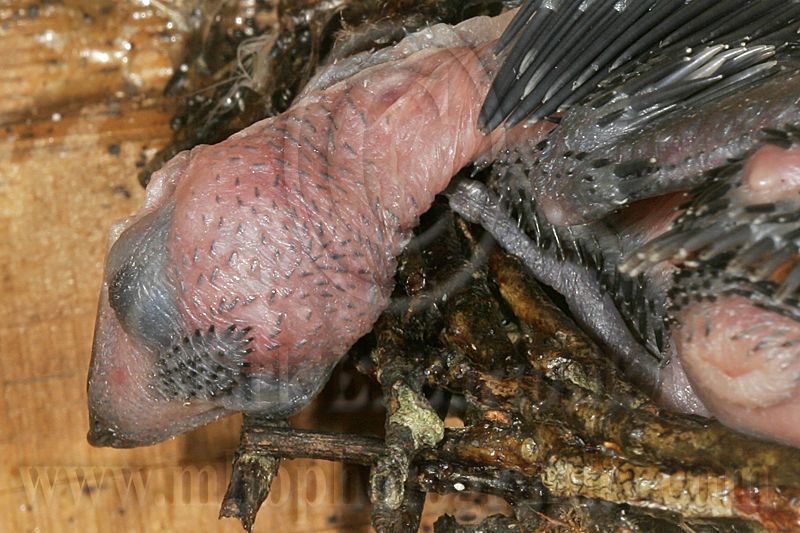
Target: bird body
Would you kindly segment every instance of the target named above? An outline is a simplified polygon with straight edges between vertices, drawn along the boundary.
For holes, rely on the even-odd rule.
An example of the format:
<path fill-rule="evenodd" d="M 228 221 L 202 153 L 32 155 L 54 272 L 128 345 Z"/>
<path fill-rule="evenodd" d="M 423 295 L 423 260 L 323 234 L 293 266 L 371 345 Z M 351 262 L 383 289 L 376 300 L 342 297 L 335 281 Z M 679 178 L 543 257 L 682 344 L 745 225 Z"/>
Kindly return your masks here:
<path fill-rule="evenodd" d="M 239 409 L 283 417 L 299 409 L 320 389 L 335 362 L 368 330 L 388 303 L 396 260 L 418 218 L 459 169 L 480 158 L 494 164 L 488 183 L 459 181 L 446 191 L 454 210 L 485 227 L 508 250 L 523 258 L 533 275 L 562 294 L 576 317 L 637 384 L 674 408 L 713 414 L 735 427 L 799 446 L 800 365 L 798 162 L 797 134 L 800 72 L 793 26 L 800 18 L 799 2 L 610 1 L 562 2 L 529 1 L 514 15 L 472 20 L 454 28 L 436 26 L 361 64 L 349 62 L 321 77 L 288 112 L 255 124 L 221 143 L 179 154 L 153 178 L 143 210 L 116 230 L 106 266 L 89 382 L 92 443 L 126 447 L 156 442 Z M 491 49 L 500 37 L 500 56 Z M 774 416 L 783 423 L 763 424 Z"/>

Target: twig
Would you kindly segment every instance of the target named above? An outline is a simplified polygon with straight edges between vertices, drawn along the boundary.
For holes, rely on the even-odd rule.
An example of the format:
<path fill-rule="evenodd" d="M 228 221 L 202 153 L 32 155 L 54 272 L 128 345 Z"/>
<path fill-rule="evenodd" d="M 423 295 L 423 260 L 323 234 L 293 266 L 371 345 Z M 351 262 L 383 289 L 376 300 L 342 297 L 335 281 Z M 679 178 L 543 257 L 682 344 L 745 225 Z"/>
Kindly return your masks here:
<path fill-rule="evenodd" d="M 242 447 L 250 453 L 255 453 L 289 459 L 308 458 L 335 461 L 365 465 L 373 465 L 385 450 L 383 440 L 377 437 L 361 435 L 334 433 L 284 427 L 257 427 L 242 435 Z"/>
<path fill-rule="evenodd" d="M 252 527 L 259 509 L 267 497 L 272 481 L 277 473 L 280 462 L 279 458 L 271 455 L 252 451 L 247 448 L 247 436 L 258 427 L 262 427 L 270 423 L 285 427 L 286 423 L 281 421 L 275 422 L 265 421 L 246 415 L 242 428 L 240 445 L 234 458 L 231 479 L 222 503 L 220 513 L 220 518 L 227 517 L 238 518 L 248 532 L 252 531 Z"/>

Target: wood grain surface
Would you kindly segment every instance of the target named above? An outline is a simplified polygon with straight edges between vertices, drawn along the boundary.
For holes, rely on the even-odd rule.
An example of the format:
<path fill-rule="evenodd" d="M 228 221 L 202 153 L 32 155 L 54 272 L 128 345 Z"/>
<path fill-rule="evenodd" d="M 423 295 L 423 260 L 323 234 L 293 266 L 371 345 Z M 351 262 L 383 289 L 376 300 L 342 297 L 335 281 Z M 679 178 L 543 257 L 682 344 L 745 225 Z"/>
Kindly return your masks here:
<path fill-rule="evenodd" d="M 62 532 L 242 531 L 237 522 L 216 519 L 238 439 L 239 417 L 227 419 L 160 445 L 130 450 L 92 448 L 85 440 L 88 425 L 85 386 L 107 232 L 113 221 L 133 213 L 144 195 L 136 180 L 140 165 L 170 138 L 169 124 L 175 104 L 161 94 L 186 41 L 169 5 L 155 0 L 32 2 L 0 0 L 0 209 L 0 525 L 0 531 Z M 270 497 L 256 522 L 255 531 L 369 531 L 364 470 L 321 461 L 285 461 Z M 431 517 L 448 510 L 469 519 L 475 502 L 472 496 L 432 499 L 428 503 L 424 530 L 431 530 Z M 313 409 L 298 422 L 313 427 Z"/>

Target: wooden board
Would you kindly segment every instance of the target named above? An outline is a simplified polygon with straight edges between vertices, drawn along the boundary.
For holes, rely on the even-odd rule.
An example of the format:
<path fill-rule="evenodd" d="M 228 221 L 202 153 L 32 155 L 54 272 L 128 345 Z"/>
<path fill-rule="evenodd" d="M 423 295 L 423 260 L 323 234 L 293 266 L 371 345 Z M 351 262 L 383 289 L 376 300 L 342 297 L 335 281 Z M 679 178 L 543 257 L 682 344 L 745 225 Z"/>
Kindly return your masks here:
<path fill-rule="evenodd" d="M 113 531 L 242 531 L 234 520 L 217 521 L 219 506 L 228 478 L 230 461 L 237 444 L 239 420 L 235 416 L 158 446 L 129 450 L 97 449 L 88 445 L 85 438 L 88 426 L 85 386 L 107 231 L 113 221 L 134 212 L 144 195 L 137 182 L 138 166 L 169 140 L 173 102 L 160 95 L 186 40 L 162 2 L 77 0 L 36 4 L 14 0 L 0 3 L 0 205 L 0 531 L 81 531 L 85 533 Z M 364 470 L 318 461 L 285 462 L 272 494 L 256 523 L 255 531 L 369 531 Z M 431 499 L 423 530 L 431 530 L 431 518 L 445 511 L 474 515 L 473 496 Z M 483 512 L 502 510 L 494 500 Z M 314 427 L 313 410 L 302 423 Z"/>

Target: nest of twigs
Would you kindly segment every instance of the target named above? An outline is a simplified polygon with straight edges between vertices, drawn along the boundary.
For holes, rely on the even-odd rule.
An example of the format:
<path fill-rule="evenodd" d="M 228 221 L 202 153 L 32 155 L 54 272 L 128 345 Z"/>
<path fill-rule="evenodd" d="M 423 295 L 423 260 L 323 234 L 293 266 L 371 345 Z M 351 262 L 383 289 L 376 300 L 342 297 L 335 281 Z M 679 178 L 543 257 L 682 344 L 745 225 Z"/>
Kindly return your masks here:
<path fill-rule="evenodd" d="M 500 496 L 510 504 L 513 516 L 491 516 L 479 525 L 464 526 L 445 514 L 436 522 L 436 532 L 575 531 L 752 531 L 791 529 L 797 525 L 800 506 L 800 454 L 796 450 L 747 438 L 711 421 L 665 413 L 621 377 L 606 357 L 529 276 L 520 262 L 498 250 L 484 234 L 440 206 L 424 217 L 421 235 L 402 255 L 394 303 L 378 322 L 371 336 L 350 354 L 355 368 L 378 384 L 387 411 L 383 436 L 292 429 L 287 422 L 246 416 L 221 516 L 237 517 L 249 531 L 283 458 L 315 458 L 369 465 L 373 525 L 378 532 L 416 531 L 426 494 L 469 491 Z M 465 3 L 448 0 L 417 2 L 209 2 L 202 5 L 184 61 L 170 89 L 186 103 L 175 121 L 176 141 L 148 167 L 157 168 L 176 152 L 200 142 L 214 142 L 256 120 L 285 109 L 321 60 L 332 60 L 360 50 L 388 45 L 427 22 L 455 22 L 468 16 L 499 11 L 506 2 L 483 0 Z M 247 3 L 245 24 L 234 31 L 224 26 Z M 455 427 L 444 427 L 446 418 L 460 421 Z"/>
<path fill-rule="evenodd" d="M 493 516 L 477 526 L 463 526 L 447 515 L 438 520 L 435 531 L 753 531 L 790 529 L 797 523 L 800 471 L 800 455 L 796 450 L 744 437 L 712 421 L 663 412 L 623 379 L 595 344 L 555 305 L 516 259 L 503 253 L 475 229 L 441 207 L 426 216 L 430 225 L 421 230 L 426 247 L 411 245 L 402 257 L 394 304 L 381 318 L 373 333 L 372 345 L 354 351 L 358 370 L 378 382 L 386 408 L 384 437 L 291 429 L 286 422 L 246 417 L 222 516 L 237 516 L 249 530 L 282 458 L 314 458 L 369 465 L 373 526 L 380 532 L 416 531 L 426 494 L 469 491 L 500 496 L 512 506 L 514 516 Z M 445 427 L 445 417 L 463 422 L 463 427 Z"/>

